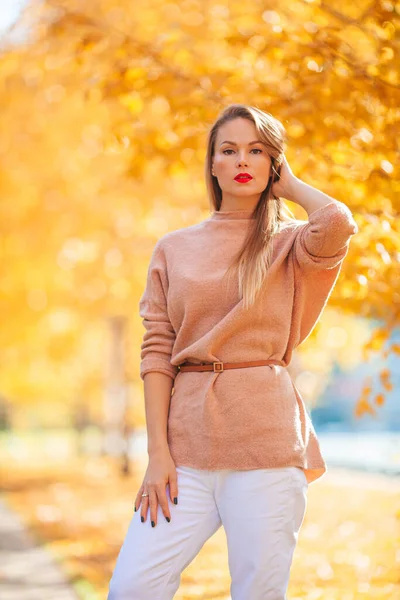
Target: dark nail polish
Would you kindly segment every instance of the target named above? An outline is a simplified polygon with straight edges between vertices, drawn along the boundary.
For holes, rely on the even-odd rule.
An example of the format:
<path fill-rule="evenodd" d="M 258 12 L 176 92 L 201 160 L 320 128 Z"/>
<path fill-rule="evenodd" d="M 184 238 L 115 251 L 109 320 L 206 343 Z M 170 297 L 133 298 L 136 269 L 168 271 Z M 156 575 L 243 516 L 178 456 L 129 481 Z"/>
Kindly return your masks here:
<path fill-rule="evenodd" d="M 144 520 L 144 518 L 142 515 L 141 517 L 141 521 L 143 524 Z"/>
<path fill-rule="evenodd" d="M 170 518 L 168 517 L 166 517 L 167 522 L 170 522 Z"/>
<path fill-rule="evenodd" d="M 136 510 L 136 506 L 134 506 L 134 510 L 136 513 L 137 508 Z"/>
<path fill-rule="evenodd" d="M 176 505 L 178 502 L 178 498 L 176 497 L 174 497 L 174 504 Z"/>
<path fill-rule="evenodd" d="M 155 527 L 155 523 L 156 522 L 152 521 L 151 522 L 152 527 Z"/>

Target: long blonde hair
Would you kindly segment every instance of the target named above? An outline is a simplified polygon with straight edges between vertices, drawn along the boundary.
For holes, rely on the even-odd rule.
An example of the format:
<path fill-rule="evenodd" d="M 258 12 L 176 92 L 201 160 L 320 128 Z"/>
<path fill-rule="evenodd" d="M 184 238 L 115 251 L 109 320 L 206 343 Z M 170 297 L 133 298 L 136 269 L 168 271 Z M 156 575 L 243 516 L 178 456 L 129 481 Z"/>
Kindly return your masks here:
<path fill-rule="evenodd" d="M 273 196 L 272 191 L 272 185 L 279 177 L 279 172 L 283 159 L 286 132 L 281 122 L 270 114 L 255 107 L 239 104 L 232 104 L 224 108 L 211 128 L 208 135 L 206 159 L 205 164 L 205 176 L 206 186 L 210 201 L 210 210 L 220 211 L 222 200 L 222 190 L 219 185 L 217 178 L 212 175 L 212 165 L 217 134 L 220 127 L 227 122 L 239 118 L 245 118 L 254 123 L 261 141 L 266 145 L 271 161 L 271 174 L 267 186 L 262 192 L 253 213 L 254 218 L 251 222 L 247 236 L 242 247 L 235 257 L 226 274 L 230 276 L 233 271 L 237 272 L 239 284 L 239 293 L 243 300 L 243 305 L 245 309 L 253 304 L 257 294 L 262 286 L 266 274 L 271 262 L 273 249 L 273 237 L 280 229 L 282 223 L 295 219 L 293 214 L 280 198 Z"/>

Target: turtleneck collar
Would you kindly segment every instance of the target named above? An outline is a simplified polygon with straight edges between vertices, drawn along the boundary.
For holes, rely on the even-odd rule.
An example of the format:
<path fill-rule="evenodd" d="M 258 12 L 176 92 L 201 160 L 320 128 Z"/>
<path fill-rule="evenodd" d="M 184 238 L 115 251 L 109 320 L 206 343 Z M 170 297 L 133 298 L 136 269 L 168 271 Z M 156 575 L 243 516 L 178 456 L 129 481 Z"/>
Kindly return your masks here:
<path fill-rule="evenodd" d="M 217 211 L 215 210 L 210 214 L 210 219 L 215 220 L 248 220 L 256 217 L 252 217 L 253 209 L 241 209 L 239 210 L 221 210 Z"/>

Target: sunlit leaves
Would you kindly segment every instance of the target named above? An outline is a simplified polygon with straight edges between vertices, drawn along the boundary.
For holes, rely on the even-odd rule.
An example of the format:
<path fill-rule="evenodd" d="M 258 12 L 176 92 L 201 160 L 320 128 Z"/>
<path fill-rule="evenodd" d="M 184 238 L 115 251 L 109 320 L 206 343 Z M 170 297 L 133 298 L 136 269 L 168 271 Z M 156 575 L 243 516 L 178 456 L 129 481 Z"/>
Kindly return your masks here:
<path fill-rule="evenodd" d="M 2 258 L 7 267 L 2 275 L 0 302 L 3 313 L 15 315 L 0 333 L 3 372 L 9 368 L 18 378 L 14 351 L 29 330 L 33 352 L 46 355 L 51 346 L 53 360 L 63 352 L 37 317 L 59 310 L 72 310 L 78 323 L 100 323 L 113 311 L 129 315 L 133 322 L 130 368 L 137 375 L 140 329 L 135 310 L 144 282 L 145 267 L 156 239 L 166 231 L 199 221 L 209 208 L 202 176 L 206 133 L 223 105 L 239 101 L 258 106 L 280 117 L 288 132 L 287 155 L 296 175 L 348 204 L 360 226 L 329 304 L 348 314 L 384 320 L 388 334 L 399 316 L 400 193 L 397 139 L 400 133 L 399 74 L 395 37 L 399 27 L 399 7 L 394 2 L 334 2 L 294 0 L 240 3 L 200 2 L 180 3 L 149 0 L 138 9 L 133 2 L 109 0 L 90 4 L 74 0 L 58 0 L 32 3 L 31 39 L 5 49 L 0 57 L 0 161 Z M 365 348 L 365 354 L 391 351 L 377 335 Z M 65 338 L 65 356 L 77 351 Z M 0 378 L 4 391 L 12 394 L 14 387 Z M 80 326 L 77 334 L 82 344 L 87 330 Z M 305 219 L 304 211 L 292 205 L 295 213 Z"/>

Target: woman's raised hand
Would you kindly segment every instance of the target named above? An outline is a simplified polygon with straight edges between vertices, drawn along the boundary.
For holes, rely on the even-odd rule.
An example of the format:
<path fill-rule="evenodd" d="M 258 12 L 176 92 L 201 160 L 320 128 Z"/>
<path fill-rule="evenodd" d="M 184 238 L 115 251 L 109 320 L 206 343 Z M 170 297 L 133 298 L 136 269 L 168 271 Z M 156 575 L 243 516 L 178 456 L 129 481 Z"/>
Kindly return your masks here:
<path fill-rule="evenodd" d="M 285 155 L 283 155 L 283 160 L 278 172 L 280 176 L 279 179 L 274 182 L 272 186 L 272 192 L 273 196 L 278 197 L 283 197 L 290 200 L 293 194 L 293 190 L 297 177 L 293 173 L 289 165 Z"/>
<path fill-rule="evenodd" d="M 178 499 L 177 472 L 175 464 L 168 449 L 155 453 L 151 454 L 146 472 L 143 479 L 143 482 L 137 494 L 134 506 L 136 512 L 141 507 L 141 521 L 146 522 L 149 506 L 152 527 L 156 527 L 157 521 L 158 504 L 160 504 L 163 513 L 167 521 L 170 522 L 171 518 L 166 490 L 167 483 L 169 488 L 170 501 L 177 505 Z M 149 496 L 142 497 L 142 493 L 148 493 Z"/>

